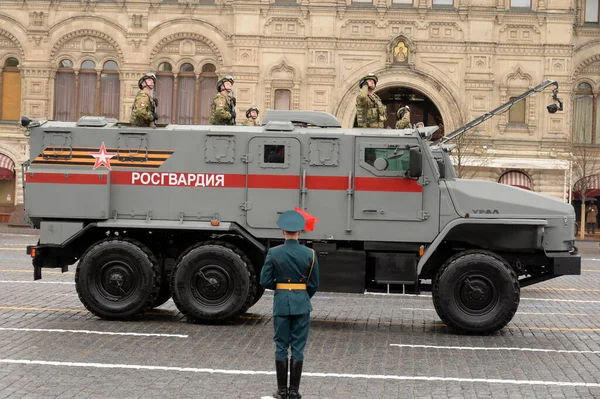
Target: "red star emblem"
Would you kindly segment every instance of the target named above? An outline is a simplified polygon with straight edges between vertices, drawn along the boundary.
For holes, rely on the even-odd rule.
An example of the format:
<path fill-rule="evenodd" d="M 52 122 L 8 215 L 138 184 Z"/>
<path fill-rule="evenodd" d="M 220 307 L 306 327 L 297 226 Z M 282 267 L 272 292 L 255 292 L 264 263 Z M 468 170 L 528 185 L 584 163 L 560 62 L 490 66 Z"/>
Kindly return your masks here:
<path fill-rule="evenodd" d="M 93 168 L 94 170 L 99 167 L 103 165 L 111 171 L 110 159 L 118 153 L 110 153 L 106 151 L 105 143 L 103 141 L 100 148 L 99 152 L 89 152 L 95 159 L 95 163 Z"/>

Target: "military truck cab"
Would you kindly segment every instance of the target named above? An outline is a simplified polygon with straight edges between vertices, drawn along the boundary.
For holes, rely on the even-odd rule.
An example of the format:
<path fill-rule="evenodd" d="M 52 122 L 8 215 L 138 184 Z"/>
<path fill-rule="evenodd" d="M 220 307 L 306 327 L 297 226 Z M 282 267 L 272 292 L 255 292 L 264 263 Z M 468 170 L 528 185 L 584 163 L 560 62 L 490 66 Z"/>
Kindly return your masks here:
<path fill-rule="evenodd" d="M 42 277 L 42 268 L 67 268 L 77 263 L 75 281 L 81 302 L 96 316 L 109 319 L 131 319 L 172 298 L 179 310 L 190 319 L 213 323 L 229 320 L 245 313 L 264 293 L 257 281 L 267 249 L 282 242 L 282 236 L 275 223 L 280 213 L 297 206 L 321 219 L 314 231 L 304 232 L 300 240 L 316 250 L 320 266 L 322 291 L 355 293 L 378 292 L 386 293 L 431 290 L 438 315 L 447 324 L 460 331 L 487 333 L 505 327 L 518 309 L 520 287 L 563 275 L 580 273 L 580 258 L 573 245 L 575 216 L 572 206 L 542 195 L 494 183 L 459 180 L 455 175 L 448 154 L 428 141 L 437 127 L 398 130 L 343 129 L 331 114 L 305 111 L 268 111 L 263 126 L 169 126 L 154 128 L 137 128 L 102 118 L 82 118 L 78 123 L 43 121 L 29 124 L 30 160 L 24 167 L 25 213 L 33 226 L 40 229 L 40 242 L 26 251 L 32 256 L 35 280 Z"/>

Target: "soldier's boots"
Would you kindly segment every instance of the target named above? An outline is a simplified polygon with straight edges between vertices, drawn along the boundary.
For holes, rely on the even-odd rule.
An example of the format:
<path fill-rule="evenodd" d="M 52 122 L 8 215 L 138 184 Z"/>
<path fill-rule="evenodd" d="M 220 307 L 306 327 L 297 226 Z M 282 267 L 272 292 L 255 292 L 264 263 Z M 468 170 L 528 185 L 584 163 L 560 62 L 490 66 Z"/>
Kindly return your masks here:
<path fill-rule="evenodd" d="M 288 378 L 288 359 L 284 360 L 276 360 L 276 365 L 277 385 L 278 387 L 276 392 L 273 396 L 278 399 L 288 399 L 287 376 Z"/>
<path fill-rule="evenodd" d="M 299 388 L 301 377 L 302 371 L 303 361 L 294 359 L 292 358 L 290 362 L 290 376 L 289 399 L 301 399 L 301 396 L 299 392 Z"/>

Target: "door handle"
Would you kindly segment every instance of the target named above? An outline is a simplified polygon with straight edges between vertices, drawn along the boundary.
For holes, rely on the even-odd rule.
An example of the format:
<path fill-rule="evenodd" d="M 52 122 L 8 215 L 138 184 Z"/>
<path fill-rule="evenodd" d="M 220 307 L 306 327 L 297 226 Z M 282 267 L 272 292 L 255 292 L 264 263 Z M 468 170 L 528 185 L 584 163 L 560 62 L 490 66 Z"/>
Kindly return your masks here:
<path fill-rule="evenodd" d="M 366 213 L 376 213 L 379 212 L 375 209 L 363 209 L 363 212 Z"/>

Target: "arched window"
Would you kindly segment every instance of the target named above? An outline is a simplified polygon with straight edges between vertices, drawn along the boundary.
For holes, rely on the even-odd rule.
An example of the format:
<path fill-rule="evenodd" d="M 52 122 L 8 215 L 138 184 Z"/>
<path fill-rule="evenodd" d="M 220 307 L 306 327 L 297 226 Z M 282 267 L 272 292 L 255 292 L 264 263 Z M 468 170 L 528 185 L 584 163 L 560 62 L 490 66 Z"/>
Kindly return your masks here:
<path fill-rule="evenodd" d="M 508 171 L 501 175 L 498 181 L 499 183 L 521 188 L 528 190 L 533 190 L 532 182 L 529 176 L 523 172 L 518 170 L 512 170 Z"/>
<path fill-rule="evenodd" d="M 200 80 L 199 109 L 199 124 L 209 124 L 211 110 L 211 106 L 213 98 L 216 93 L 216 86 L 217 80 L 216 67 L 212 64 L 206 64 L 202 66 L 202 71 L 200 75 Z"/>
<path fill-rule="evenodd" d="M 215 65 L 208 63 L 202 66 L 200 74 L 196 73 L 194 65 L 190 63 L 185 63 L 180 66 L 175 78 L 172 65 L 168 62 L 161 62 L 157 69 L 157 80 L 156 95 L 158 99 L 158 106 L 159 124 L 175 123 L 180 124 L 208 124 L 210 116 L 212 99 L 216 93 L 217 74 Z"/>
<path fill-rule="evenodd" d="M 120 83 L 119 79 L 118 66 L 115 61 L 106 61 L 104 64 L 100 79 L 101 94 L 100 103 L 100 115 L 111 118 L 119 119 L 120 88 Z"/>
<path fill-rule="evenodd" d="M 62 121 L 74 121 L 83 116 L 94 116 L 98 115 L 118 119 L 120 107 L 120 85 L 118 65 L 115 61 L 109 60 L 103 63 L 100 74 L 96 69 L 96 63 L 91 60 L 84 60 L 77 75 L 75 73 L 72 60 L 64 59 L 59 62 L 55 83 L 54 119 Z"/>
<path fill-rule="evenodd" d="M 0 77 L 0 87 L 1 91 L 0 96 L 0 105 L 1 115 L 0 119 L 5 120 L 20 120 L 21 102 L 21 80 L 19 66 L 19 62 L 15 57 L 10 57 L 5 60 Z"/>
<path fill-rule="evenodd" d="M 168 124 L 172 122 L 173 90 L 174 79 L 171 64 L 167 62 L 163 62 L 159 64 L 157 74 L 157 82 L 155 92 L 156 98 L 159 99 L 157 112 L 159 117 L 158 122 L 160 124 Z"/>
<path fill-rule="evenodd" d="M 81 65 L 78 77 L 78 81 L 79 85 L 78 90 L 77 113 L 76 117 L 77 119 L 82 116 L 90 116 L 97 115 L 96 110 L 97 77 L 96 66 L 95 62 L 90 60 L 85 60 Z"/>
<path fill-rule="evenodd" d="M 579 143 L 592 144 L 598 143 L 596 137 L 597 125 L 599 123 L 593 123 L 594 119 L 594 115 L 597 115 L 597 98 L 595 102 L 592 87 L 589 83 L 583 82 L 578 85 L 578 86 L 575 92 L 574 101 L 574 113 L 573 136 L 575 141 Z"/>
<path fill-rule="evenodd" d="M 196 79 L 193 65 L 189 63 L 185 63 L 180 66 L 178 77 L 178 96 L 177 98 L 178 104 L 176 124 L 194 124 L 194 108 L 195 87 Z"/>
<path fill-rule="evenodd" d="M 0 154 L 0 206 L 7 207 L 13 207 L 15 204 L 15 164 L 11 158 L 4 154 Z M 13 209 L 5 209 L 5 212 L 8 211 L 12 212 Z M 8 220 L 3 220 L 1 221 L 5 222 Z"/>
<path fill-rule="evenodd" d="M 74 103 L 75 105 L 76 82 L 73 64 L 70 60 L 64 59 L 59 62 L 58 69 L 56 76 L 55 87 L 54 116 L 54 120 L 65 121 L 75 121 Z"/>

